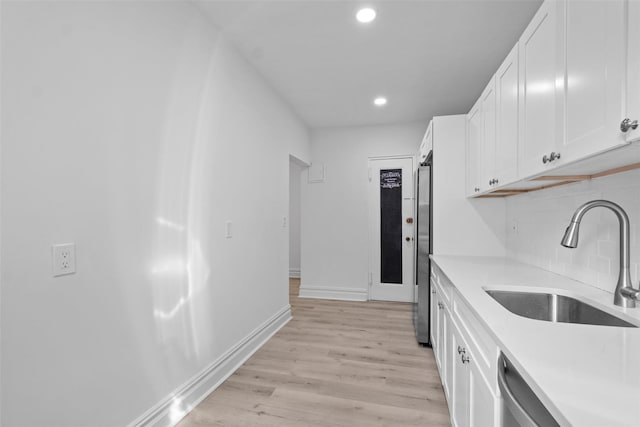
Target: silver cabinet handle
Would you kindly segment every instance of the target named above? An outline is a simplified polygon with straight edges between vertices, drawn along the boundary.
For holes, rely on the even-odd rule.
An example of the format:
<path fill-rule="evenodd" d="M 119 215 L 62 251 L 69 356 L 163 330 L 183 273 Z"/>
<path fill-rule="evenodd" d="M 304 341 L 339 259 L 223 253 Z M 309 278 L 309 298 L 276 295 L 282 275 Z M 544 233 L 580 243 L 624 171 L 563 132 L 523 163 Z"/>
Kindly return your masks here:
<path fill-rule="evenodd" d="M 620 130 L 624 133 L 625 133 L 630 129 L 634 130 L 637 129 L 638 125 L 638 120 L 631 121 L 629 118 L 625 118 L 621 123 L 620 126 Z"/>
<path fill-rule="evenodd" d="M 470 363 L 470 356 L 466 355 L 463 353 L 461 356 L 461 360 L 463 364 L 468 363 Z"/>
<path fill-rule="evenodd" d="M 460 346 L 457 347 L 458 354 L 461 354 L 466 352 L 466 349 Z"/>
<path fill-rule="evenodd" d="M 436 294 L 436 290 L 434 289 L 432 290 L 431 291 L 432 294 Z"/>
<path fill-rule="evenodd" d="M 546 154 L 542 157 L 542 160 L 543 164 L 544 164 L 560 159 L 561 156 L 560 153 L 553 152 L 552 151 L 548 157 Z"/>

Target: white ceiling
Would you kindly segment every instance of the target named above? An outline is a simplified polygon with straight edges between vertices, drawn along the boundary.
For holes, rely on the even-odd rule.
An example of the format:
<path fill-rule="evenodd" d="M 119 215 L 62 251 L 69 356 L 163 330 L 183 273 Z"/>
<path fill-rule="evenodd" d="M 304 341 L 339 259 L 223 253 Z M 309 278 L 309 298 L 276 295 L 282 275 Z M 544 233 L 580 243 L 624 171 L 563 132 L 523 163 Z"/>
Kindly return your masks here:
<path fill-rule="evenodd" d="M 198 4 L 304 121 L 312 128 L 339 126 L 386 124 L 420 121 L 426 124 L 432 116 L 467 113 L 492 75 L 513 46 L 543 0 L 392 0 L 367 2 L 339 0 L 276 0 L 244 1 L 198 0 Z M 364 5 L 377 9 L 377 19 L 369 24 L 360 24 L 354 17 L 357 10 Z M 372 102 L 376 95 L 384 95 L 390 100 L 384 108 L 373 107 Z"/>

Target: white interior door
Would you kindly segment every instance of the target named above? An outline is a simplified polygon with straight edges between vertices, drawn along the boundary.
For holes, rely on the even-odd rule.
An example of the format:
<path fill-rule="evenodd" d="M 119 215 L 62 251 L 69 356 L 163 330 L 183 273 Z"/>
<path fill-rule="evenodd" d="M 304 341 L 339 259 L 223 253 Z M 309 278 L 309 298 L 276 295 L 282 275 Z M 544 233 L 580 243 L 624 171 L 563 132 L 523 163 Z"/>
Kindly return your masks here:
<path fill-rule="evenodd" d="M 369 299 L 376 300 L 414 302 L 414 294 L 413 268 L 414 262 L 414 206 L 413 157 L 369 159 L 370 183 L 369 199 L 370 237 L 370 286 Z"/>

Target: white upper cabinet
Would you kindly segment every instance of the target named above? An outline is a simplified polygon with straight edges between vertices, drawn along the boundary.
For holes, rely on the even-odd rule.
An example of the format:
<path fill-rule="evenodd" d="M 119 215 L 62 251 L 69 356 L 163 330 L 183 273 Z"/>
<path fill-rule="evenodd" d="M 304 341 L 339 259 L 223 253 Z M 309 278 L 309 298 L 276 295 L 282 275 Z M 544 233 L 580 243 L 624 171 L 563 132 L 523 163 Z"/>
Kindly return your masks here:
<path fill-rule="evenodd" d="M 418 165 L 419 165 L 425 162 L 427 158 L 429 153 L 432 149 L 433 145 L 433 134 L 432 130 L 433 126 L 433 121 L 430 121 L 429 124 L 419 148 L 418 157 Z"/>
<path fill-rule="evenodd" d="M 474 195 L 512 181 L 516 178 L 517 167 L 518 113 L 518 50 L 514 48 L 495 75 L 491 79 L 474 106 L 467 115 L 468 181 L 468 195 Z"/>
<path fill-rule="evenodd" d="M 481 98 L 471 109 L 466 118 L 467 124 L 467 143 L 466 152 L 467 156 L 466 160 L 467 164 L 467 195 L 471 196 L 480 192 L 486 187 L 482 183 L 482 143 L 483 131 L 482 108 Z"/>
<path fill-rule="evenodd" d="M 626 9 L 624 0 L 610 0 L 606 1 L 565 1 L 565 37 L 566 49 L 563 80 L 565 87 L 565 109 L 564 134 L 557 149 L 567 161 L 577 160 L 626 143 L 625 134 L 620 131 L 620 124 L 626 115 L 625 97 L 626 93 Z"/>
<path fill-rule="evenodd" d="M 518 116 L 518 45 L 516 44 L 496 73 L 495 77 L 496 99 L 496 126 L 494 164 L 494 177 L 498 185 L 515 181 L 517 177 L 517 169 L 518 125 L 519 121 Z"/>
<path fill-rule="evenodd" d="M 496 98 L 495 81 L 493 77 L 483 92 L 481 96 L 482 138 L 481 142 L 482 160 L 481 168 L 482 172 L 482 177 L 481 181 L 484 186 L 492 187 L 496 185 L 497 181 L 495 173 L 496 159 Z"/>
<path fill-rule="evenodd" d="M 618 0 L 596 1 L 546 0 L 520 39 L 520 114 L 519 177 L 524 178 L 597 154 L 627 143 L 632 134 L 621 132 L 620 122 L 629 115 L 626 99 L 630 82 L 627 78 L 627 35 L 628 7 L 635 8 L 634 1 Z"/>
<path fill-rule="evenodd" d="M 629 156 L 628 150 L 613 150 L 640 139 L 640 0 L 545 0 L 467 117 L 468 135 L 468 195 L 508 195 L 540 188 L 553 184 L 574 182 L 576 177 L 588 177 L 637 163 L 637 156 Z M 536 180 L 541 175 L 547 179 Z"/>
<path fill-rule="evenodd" d="M 626 98 L 627 113 L 624 118 L 629 120 L 630 124 L 636 121 L 640 124 L 640 1 L 628 1 L 627 40 L 627 100 Z M 625 132 L 626 142 L 633 142 L 640 139 L 640 125 L 634 129 L 630 128 Z"/>
<path fill-rule="evenodd" d="M 564 87 L 562 82 L 563 78 L 561 71 L 564 54 L 564 47 L 562 31 L 563 13 L 563 1 L 546 0 L 542 5 L 522 35 L 519 42 L 519 116 L 518 173 L 519 177 L 526 177 L 539 172 L 553 163 L 557 163 L 559 159 L 548 160 L 558 151 L 558 144 L 562 136 L 563 98 Z M 542 159 L 547 155 L 547 161 Z"/>

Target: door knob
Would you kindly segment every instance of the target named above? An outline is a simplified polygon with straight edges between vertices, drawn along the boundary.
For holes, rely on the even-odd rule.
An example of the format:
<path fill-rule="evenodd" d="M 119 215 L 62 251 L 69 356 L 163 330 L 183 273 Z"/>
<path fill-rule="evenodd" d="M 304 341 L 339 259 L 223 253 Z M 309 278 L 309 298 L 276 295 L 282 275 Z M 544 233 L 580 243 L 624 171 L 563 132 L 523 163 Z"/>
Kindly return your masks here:
<path fill-rule="evenodd" d="M 620 130 L 624 133 L 625 133 L 630 129 L 635 130 L 638 126 L 638 120 L 631 121 L 629 118 L 625 118 L 621 123 L 620 126 Z"/>

